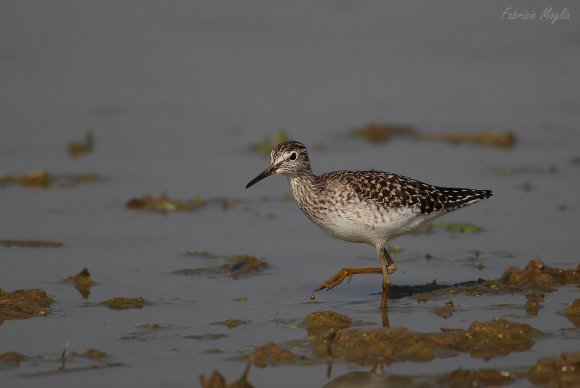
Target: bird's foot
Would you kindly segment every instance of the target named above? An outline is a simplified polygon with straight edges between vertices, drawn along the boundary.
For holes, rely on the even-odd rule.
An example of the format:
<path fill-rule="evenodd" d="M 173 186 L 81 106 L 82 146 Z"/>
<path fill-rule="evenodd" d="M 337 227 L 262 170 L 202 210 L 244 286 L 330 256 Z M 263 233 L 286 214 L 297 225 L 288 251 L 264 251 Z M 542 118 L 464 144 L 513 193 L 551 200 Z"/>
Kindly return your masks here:
<path fill-rule="evenodd" d="M 392 263 L 387 266 L 387 272 L 390 274 L 394 273 L 397 270 L 398 266 L 394 263 Z"/>
<path fill-rule="evenodd" d="M 348 277 L 347 284 L 351 281 L 353 274 L 378 273 L 382 273 L 382 268 L 342 268 L 333 276 L 324 282 L 314 290 L 316 292 L 325 289 L 329 290 L 335 287 L 343 282 Z"/>

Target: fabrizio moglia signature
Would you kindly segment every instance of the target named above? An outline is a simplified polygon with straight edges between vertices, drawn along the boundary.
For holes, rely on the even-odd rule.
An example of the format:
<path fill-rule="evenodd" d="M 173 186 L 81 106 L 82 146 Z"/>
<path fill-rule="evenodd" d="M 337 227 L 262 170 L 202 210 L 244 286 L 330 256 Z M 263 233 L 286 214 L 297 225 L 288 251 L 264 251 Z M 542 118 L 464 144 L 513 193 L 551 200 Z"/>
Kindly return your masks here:
<path fill-rule="evenodd" d="M 552 8 L 554 7 L 547 7 L 540 13 L 536 12 L 536 10 L 530 9 L 521 10 L 518 8 L 506 7 L 501 16 L 501 20 L 516 21 L 545 21 L 554 24 L 561 20 L 570 20 L 571 15 L 567 8 L 564 8 L 559 11 Z"/>

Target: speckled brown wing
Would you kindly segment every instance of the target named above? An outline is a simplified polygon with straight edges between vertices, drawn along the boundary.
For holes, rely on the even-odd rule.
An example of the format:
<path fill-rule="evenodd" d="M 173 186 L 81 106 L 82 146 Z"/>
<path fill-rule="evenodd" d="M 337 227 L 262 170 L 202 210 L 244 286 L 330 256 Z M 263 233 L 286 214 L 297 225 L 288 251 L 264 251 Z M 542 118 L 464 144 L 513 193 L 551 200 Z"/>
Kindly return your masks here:
<path fill-rule="evenodd" d="M 434 212 L 451 211 L 491 196 L 491 191 L 456 188 L 444 188 L 424 183 L 414 179 L 399 175 L 386 172 L 370 171 L 337 171 L 326 175 L 325 179 L 334 180 L 340 180 L 347 184 L 342 187 L 349 187 L 350 193 L 346 193 L 347 196 L 354 195 L 363 200 L 371 200 L 389 210 L 400 208 L 410 209 L 420 214 L 430 214 Z"/>

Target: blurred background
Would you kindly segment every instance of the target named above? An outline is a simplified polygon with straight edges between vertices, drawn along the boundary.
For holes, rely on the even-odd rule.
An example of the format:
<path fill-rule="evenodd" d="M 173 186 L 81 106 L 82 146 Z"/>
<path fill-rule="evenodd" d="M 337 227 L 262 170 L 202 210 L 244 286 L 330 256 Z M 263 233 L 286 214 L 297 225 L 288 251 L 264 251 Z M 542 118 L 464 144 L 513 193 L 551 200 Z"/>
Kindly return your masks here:
<path fill-rule="evenodd" d="M 65 244 L 60 249 L 30 249 L 0 246 L 0 288 L 42 288 L 56 299 L 56 313 L 46 318 L 7 322 L 0 329 L 0 351 L 17 350 L 31 354 L 59 352 L 65 339 L 78 348 L 101 347 L 132 367 L 94 374 L 98 379 L 88 385 L 123 381 L 144 386 L 191 384 L 199 373 L 218 368 L 237 376 L 244 364 L 223 360 L 253 346 L 298 335 L 270 323 L 274 316 L 304 317 L 311 307 L 303 305 L 313 288 L 343 266 L 375 266 L 373 248 L 333 240 L 311 224 L 287 197 L 290 191 L 284 178 L 272 177 L 246 191 L 243 186 L 269 164 L 268 149 L 285 136 L 307 144 L 315 174 L 338 169 L 375 169 L 395 172 L 438 185 L 493 189 L 495 198 L 446 217 L 444 222 L 468 222 L 484 229 L 482 233 L 464 235 L 439 233 L 397 239 L 399 271 L 392 278 L 398 284 L 452 283 L 480 278 L 497 278 L 508 265 L 523 266 L 535 256 L 554 266 L 571 267 L 579 262 L 580 222 L 580 10 L 575 2 L 518 1 L 502 2 L 398 2 L 337 0 L 316 2 L 134 1 L 1 1 L 0 12 L 0 239 L 57 241 Z M 170 272 L 197 264 L 183 252 L 206 251 L 223 255 L 250 254 L 267 258 L 273 268 L 267 276 L 239 280 L 176 276 Z M 346 311 L 367 322 L 379 320 L 374 310 L 380 279 L 363 277 L 318 297 L 326 307 Z M 183 340 L 184 335 L 207 331 L 209 322 L 234 316 L 259 322 L 217 344 Z M 173 212 L 175 204 L 164 204 L 164 214 L 126 208 L 130 199 L 163 195 L 204 205 L 189 212 Z M 97 284 L 88 302 L 57 281 L 88 266 Z M 91 305 L 118 295 L 143 296 L 154 305 L 124 314 Z M 140 323 L 161 322 L 171 328 L 154 343 L 119 341 Z M 429 321 L 407 318 L 419 312 L 395 300 L 391 315 L 391 325 L 410 325 L 417 330 L 434 330 Z M 455 322 L 459 326 L 498 314 L 482 306 Z M 255 373 L 253 381 L 268 383 L 294 369 L 269 369 Z M 325 383 L 323 370 L 309 369 L 299 377 L 304 385 Z M 437 372 L 461 365 L 479 365 L 467 359 L 420 369 Z M 51 184 L 39 190 L 21 182 L 50 174 Z M 539 20 L 546 7 L 570 20 Z M 509 13 L 536 12 L 535 20 L 509 20 Z M 10 372 L 0 371 L 15 386 L 27 383 Z M 554 342 L 542 355 L 560 352 L 561 342 Z M 201 353 L 210 346 L 220 347 L 226 355 Z M 379 140 L 358 135 L 370 129 L 379 132 Z M 492 136 L 492 142 L 473 140 L 473 135 Z M 251 307 L 231 300 L 247 296 Z M 525 361 L 514 359 L 512 364 L 533 363 L 538 354 Z M 74 154 L 79 141 L 90 149 Z M 537 321 L 536 326 L 550 327 L 553 321 Z M 483 268 L 472 264 L 475 250 Z"/>

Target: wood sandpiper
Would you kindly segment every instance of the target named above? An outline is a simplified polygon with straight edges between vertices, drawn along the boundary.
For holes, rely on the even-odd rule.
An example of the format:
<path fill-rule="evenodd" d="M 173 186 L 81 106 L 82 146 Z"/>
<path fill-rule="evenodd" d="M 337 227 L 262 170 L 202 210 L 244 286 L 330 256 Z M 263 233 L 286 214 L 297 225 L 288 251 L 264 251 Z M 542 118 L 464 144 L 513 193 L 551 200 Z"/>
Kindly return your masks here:
<path fill-rule="evenodd" d="M 393 173 L 376 171 L 336 171 L 323 174 L 319 176 L 313 174 L 306 148 L 302 143 L 295 141 L 288 141 L 280 144 L 271 151 L 271 166 L 247 184 L 246 189 L 270 175 L 283 174 L 288 178 L 294 198 L 300 208 L 311 221 L 336 238 L 346 241 L 369 244 L 375 247 L 381 264 L 381 268 L 344 268 L 314 290 L 331 289 L 348 277 L 349 282 L 354 274 L 379 273 L 383 275 L 383 295 L 381 306 L 386 307 L 390 282 L 390 275 L 396 271 L 397 266 L 385 247 L 386 243 L 396 237 L 411 231 L 423 223 L 465 206 L 490 198 L 493 193 L 489 190 L 439 187 Z"/>

